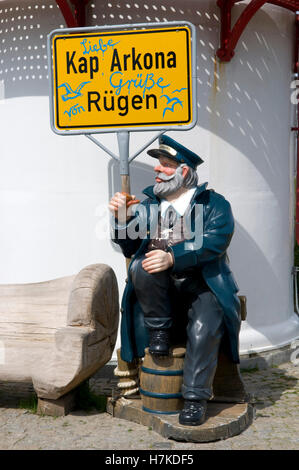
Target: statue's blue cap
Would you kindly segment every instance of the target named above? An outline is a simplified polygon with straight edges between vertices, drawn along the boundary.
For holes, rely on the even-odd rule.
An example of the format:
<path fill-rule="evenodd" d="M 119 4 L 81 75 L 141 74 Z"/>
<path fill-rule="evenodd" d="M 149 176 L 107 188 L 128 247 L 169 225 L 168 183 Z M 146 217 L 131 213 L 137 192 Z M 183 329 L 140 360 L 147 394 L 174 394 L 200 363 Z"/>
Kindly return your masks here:
<path fill-rule="evenodd" d="M 155 158 L 158 158 L 163 156 L 174 160 L 180 164 L 184 163 L 188 166 L 194 169 L 204 161 L 199 157 L 199 156 L 182 145 L 173 139 L 165 135 L 162 135 L 159 140 L 159 149 L 152 149 L 147 152 L 149 155 Z"/>

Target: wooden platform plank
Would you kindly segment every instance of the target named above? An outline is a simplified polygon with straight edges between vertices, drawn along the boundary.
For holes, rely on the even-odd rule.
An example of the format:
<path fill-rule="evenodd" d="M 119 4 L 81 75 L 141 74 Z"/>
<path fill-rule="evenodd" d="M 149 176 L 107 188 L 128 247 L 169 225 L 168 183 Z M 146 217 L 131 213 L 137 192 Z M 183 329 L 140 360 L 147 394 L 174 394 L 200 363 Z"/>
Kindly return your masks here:
<path fill-rule="evenodd" d="M 123 419 L 147 426 L 151 426 L 154 431 L 166 438 L 173 439 L 178 441 L 195 442 L 210 442 L 231 437 L 241 433 L 251 424 L 253 416 L 253 409 L 250 403 L 234 404 L 208 402 L 207 419 L 201 426 L 184 426 L 179 424 L 178 419 L 178 414 L 174 415 L 161 415 L 149 413 L 142 410 L 142 404 L 140 399 L 131 399 L 119 398 L 113 406 L 113 401 L 108 400 L 107 407 L 107 412 L 118 418 Z"/>

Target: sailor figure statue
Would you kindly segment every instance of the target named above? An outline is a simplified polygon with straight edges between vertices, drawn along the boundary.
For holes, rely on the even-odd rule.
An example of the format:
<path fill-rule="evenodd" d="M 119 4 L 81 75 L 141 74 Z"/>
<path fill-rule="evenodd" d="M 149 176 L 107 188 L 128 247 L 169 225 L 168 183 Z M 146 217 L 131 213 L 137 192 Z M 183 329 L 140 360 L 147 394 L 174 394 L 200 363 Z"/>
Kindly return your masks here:
<path fill-rule="evenodd" d="M 179 415 L 179 424 L 196 426 L 204 423 L 208 400 L 212 397 L 212 386 L 217 364 L 220 342 L 225 343 L 232 362 L 239 363 L 238 343 L 240 324 L 240 302 L 237 295 L 238 289 L 228 264 L 226 252 L 234 231 L 234 220 L 229 202 L 221 195 L 207 188 L 207 183 L 198 184 L 197 166 L 204 162 L 199 156 L 164 134 L 159 140 L 159 148 L 148 150 L 149 156 L 158 160 L 155 169 L 155 185 L 148 187 L 143 191 L 146 197 L 140 204 L 134 206 L 133 214 L 126 210 L 126 197 L 121 193 L 116 193 L 108 205 L 115 218 L 114 242 L 120 246 L 126 258 L 132 258 L 128 273 L 128 280 L 122 302 L 121 341 L 121 359 L 130 363 L 136 358 L 143 358 L 146 346 L 153 357 L 167 356 L 171 345 L 184 341 L 186 345 L 182 391 L 184 406 Z M 147 227 L 142 237 L 129 237 L 131 226 Z M 158 211 L 157 223 L 152 227 L 152 207 Z M 187 225 L 196 230 L 191 239 L 186 229 Z"/>

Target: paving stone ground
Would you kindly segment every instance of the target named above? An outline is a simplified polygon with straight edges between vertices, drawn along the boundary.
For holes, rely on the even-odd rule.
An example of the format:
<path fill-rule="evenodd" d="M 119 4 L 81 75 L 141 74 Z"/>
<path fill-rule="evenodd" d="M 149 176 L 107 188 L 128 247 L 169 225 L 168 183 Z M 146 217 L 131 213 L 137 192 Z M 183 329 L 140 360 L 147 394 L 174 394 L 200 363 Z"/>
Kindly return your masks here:
<path fill-rule="evenodd" d="M 299 450 L 299 365 L 288 363 L 260 371 L 243 372 L 242 375 L 248 391 L 252 393 L 254 398 L 255 418 L 252 424 L 241 434 L 225 440 L 209 443 L 186 443 L 165 439 L 147 427 L 115 418 L 106 413 L 100 413 L 95 409 L 88 412 L 77 410 L 64 417 L 57 417 L 39 416 L 30 411 L 20 408 L 19 404 L 21 395 L 27 396 L 30 392 L 30 385 L 26 390 L 0 383 L 0 450 L 7 450 L 18 449 L 22 450 L 55 449 L 59 450 L 74 449 L 135 450 L 200 450 L 204 449 L 225 450 Z M 115 385 L 114 381 L 102 378 L 92 378 L 89 384 L 95 393 L 109 393 Z"/>

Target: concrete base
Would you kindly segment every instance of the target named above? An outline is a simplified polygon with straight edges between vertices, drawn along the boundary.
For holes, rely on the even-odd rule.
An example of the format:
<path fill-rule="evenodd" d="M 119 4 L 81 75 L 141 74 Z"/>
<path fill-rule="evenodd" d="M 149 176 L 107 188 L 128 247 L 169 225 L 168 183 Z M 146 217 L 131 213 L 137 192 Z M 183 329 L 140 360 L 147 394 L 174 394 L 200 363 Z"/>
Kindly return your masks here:
<path fill-rule="evenodd" d="M 149 413 L 142 410 L 142 403 L 140 399 L 129 399 L 121 398 L 114 402 L 109 398 L 107 405 L 107 412 L 118 418 L 125 419 L 145 426 L 149 426 L 156 432 L 166 438 L 173 439 L 178 441 L 195 442 L 210 442 L 231 437 L 241 433 L 251 424 L 253 416 L 253 408 L 249 403 L 235 404 L 216 403 L 208 402 L 207 419 L 201 426 L 183 426 L 178 423 L 178 414 L 174 415 L 161 415 Z"/>
<path fill-rule="evenodd" d="M 256 368 L 260 370 L 264 370 L 274 366 L 277 366 L 286 363 L 291 362 L 295 351 L 299 348 L 299 339 L 287 345 L 277 348 L 266 351 L 260 352 L 253 352 L 248 354 L 244 354 L 240 355 L 240 367 L 242 373 L 242 369 L 251 369 Z"/>

